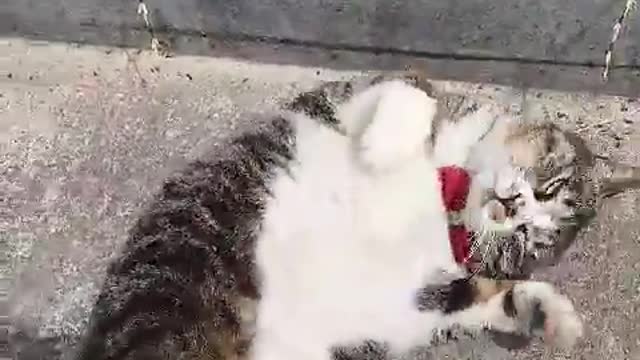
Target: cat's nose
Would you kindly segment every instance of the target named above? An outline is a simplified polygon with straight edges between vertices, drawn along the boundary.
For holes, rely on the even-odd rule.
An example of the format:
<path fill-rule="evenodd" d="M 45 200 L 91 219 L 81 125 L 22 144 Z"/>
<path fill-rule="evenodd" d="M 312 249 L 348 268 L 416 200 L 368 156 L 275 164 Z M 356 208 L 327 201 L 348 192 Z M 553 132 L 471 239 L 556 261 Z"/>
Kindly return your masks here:
<path fill-rule="evenodd" d="M 515 198 L 499 198 L 495 199 L 504 207 L 504 210 L 506 217 L 512 217 L 516 215 L 518 207 L 517 197 Z"/>

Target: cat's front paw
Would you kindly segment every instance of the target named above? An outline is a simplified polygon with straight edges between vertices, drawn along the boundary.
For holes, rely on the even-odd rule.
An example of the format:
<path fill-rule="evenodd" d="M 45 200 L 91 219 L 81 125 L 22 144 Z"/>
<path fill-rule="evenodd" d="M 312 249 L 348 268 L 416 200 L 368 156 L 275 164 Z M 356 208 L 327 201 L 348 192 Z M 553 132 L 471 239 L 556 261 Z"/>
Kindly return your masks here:
<path fill-rule="evenodd" d="M 505 310 L 515 316 L 522 332 L 532 336 L 542 336 L 548 344 L 563 348 L 571 348 L 583 334 L 582 322 L 570 300 L 565 296 L 558 293 L 554 287 L 547 283 L 541 282 L 527 281 L 516 284 L 505 300 Z"/>
<path fill-rule="evenodd" d="M 437 110 L 437 104 L 435 99 L 431 98 L 423 91 L 399 80 L 380 84 L 380 93 L 378 101 L 371 113 L 372 118 L 360 137 L 357 145 L 359 152 L 360 159 L 365 166 L 375 172 L 388 170 L 414 158 L 424 157 L 426 143 L 431 133 L 432 122 Z"/>

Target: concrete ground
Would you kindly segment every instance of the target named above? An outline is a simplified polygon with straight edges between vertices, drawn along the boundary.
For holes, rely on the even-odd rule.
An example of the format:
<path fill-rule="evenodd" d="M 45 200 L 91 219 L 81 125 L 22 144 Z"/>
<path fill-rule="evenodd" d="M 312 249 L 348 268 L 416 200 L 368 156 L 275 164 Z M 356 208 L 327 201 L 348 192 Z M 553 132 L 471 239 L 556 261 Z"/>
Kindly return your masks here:
<path fill-rule="evenodd" d="M 75 337 L 82 329 L 106 265 L 125 239 L 127 230 L 168 174 L 207 151 L 213 151 L 221 138 L 258 124 L 246 113 L 264 113 L 273 110 L 282 99 L 325 80 L 356 76 L 361 73 L 279 65 L 263 65 L 232 60 L 182 56 L 166 60 L 147 52 L 3 38 L 0 42 L 0 238 L 8 244 L 9 268 L 0 274 L 15 277 L 9 306 L 15 332 L 24 333 L 24 338 Z M 635 192 L 610 200 L 601 211 L 595 224 L 561 265 L 537 276 L 560 285 L 575 301 L 587 325 L 586 339 L 571 353 L 548 352 L 535 345 L 525 351 L 508 353 L 485 342 L 462 344 L 430 358 L 469 359 L 553 359 L 576 358 L 588 360 L 640 360 L 640 223 L 640 198 Z M 494 101 L 525 120 L 543 116 L 582 134 L 594 151 L 634 163 L 640 163 L 640 99 L 503 87 L 457 82 L 438 82 L 438 86 L 486 101 Z M 68 354 L 71 348 L 62 346 L 61 353 Z"/>
<path fill-rule="evenodd" d="M 279 64 L 309 65 L 337 69 L 397 69 L 409 64 L 419 64 L 439 79 L 498 83 L 503 85 L 539 87 L 569 91 L 593 90 L 598 92 L 627 96 L 640 93 L 640 18 L 636 10 L 626 17 L 613 53 L 613 70 L 607 83 L 601 81 L 601 73 L 613 26 L 624 8 L 626 0 L 574 0 L 552 1 L 522 0 L 370 0 L 361 1 L 326 0 L 181 0 L 144 0 L 151 20 L 158 34 L 177 55 L 214 55 L 227 54 Z M 138 0 L 58 0 L 36 1 L 0 0 L 0 37 L 25 37 L 31 39 L 108 46 L 140 47 L 149 43 L 142 17 L 137 14 Z"/>

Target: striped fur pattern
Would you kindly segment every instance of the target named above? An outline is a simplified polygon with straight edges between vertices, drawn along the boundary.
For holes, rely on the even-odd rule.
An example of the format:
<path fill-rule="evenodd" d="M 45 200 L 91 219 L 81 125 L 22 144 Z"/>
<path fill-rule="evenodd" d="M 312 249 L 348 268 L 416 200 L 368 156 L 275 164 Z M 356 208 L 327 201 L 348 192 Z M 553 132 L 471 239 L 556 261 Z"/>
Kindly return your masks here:
<path fill-rule="evenodd" d="M 594 156 L 579 137 L 550 123 L 511 126 L 501 140 L 509 151 L 514 166 L 523 169 L 524 178 L 532 190 L 536 201 L 552 215 L 553 226 L 543 227 L 530 224 L 520 226 L 512 233 L 506 235 L 494 234 L 477 238 L 475 255 L 477 259 L 484 258 L 485 274 L 495 278 L 528 278 L 536 268 L 552 265 L 557 262 L 576 238 L 579 232 L 587 226 L 595 215 L 596 201 L 596 190 L 595 185 L 589 175 L 595 164 Z"/>
<path fill-rule="evenodd" d="M 257 307 L 262 295 L 255 262 L 255 247 L 266 200 L 271 194 L 269 184 L 277 170 L 286 170 L 295 157 L 296 141 L 290 115 L 275 117 L 265 128 L 232 140 L 228 153 L 195 162 L 179 175 L 167 180 L 160 194 L 133 229 L 121 256 L 113 262 L 93 311 L 85 337 L 78 349 L 77 360 L 174 359 L 247 359 L 256 330 Z M 515 335 L 531 336 L 547 329 L 547 318 L 570 316 L 571 323 L 576 320 L 571 305 L 546 284 L 495 280 L 481 277 L 457 278 L 429 286 L 416 293 L 416 308 L 424 312 L 435 312 L 449 321 L 423 345 L 430 346 L 468 336 L 474 337 L 488 330 L 502 331 Z M 288 110 L 304 114 L 337 131 L 342 132 L 337 113 L 339 106 L 357 93 L 386 79 L 378 77 L 359 82 L 335 82 L 299 96 L 287 105 Z M 360 343 L 334 344 L 332 359 L 388 359 L 394 355 L 383 339 L 371 339 Z M 402 75 L 403 80 L 431 95 L 434 91 L 430 84 L 419 77 Z M 478 318 L 475 314 L 495 313 L 496 318 Z M 562 336 L 576 337 L 581 334 L 578 327 L 571 334 Z M 494 329 L 486 326 L 495 322 Z"/>
<path fill-rule="evenodd" d="M 253 256 L 256 228 L 268 191 L 267 182 L 275 168 L 291 160 L 293 146 L 292 129 L 284 118 L 276 118 L 264 132 L 245 135 L 235 140 L 227 158 L 197 161 L 178 176 L 167 181 L 158 199 L 146 212 L 132 231 L 123 254 L 110 267 L 106 281 L 93 310 L 87 335 L 77 359 L 230 359 L 242 357 L 246 352 L 252 329 L 244 324 L 253 322 L 255 302 L 260 296 L 256 285 Z"/>

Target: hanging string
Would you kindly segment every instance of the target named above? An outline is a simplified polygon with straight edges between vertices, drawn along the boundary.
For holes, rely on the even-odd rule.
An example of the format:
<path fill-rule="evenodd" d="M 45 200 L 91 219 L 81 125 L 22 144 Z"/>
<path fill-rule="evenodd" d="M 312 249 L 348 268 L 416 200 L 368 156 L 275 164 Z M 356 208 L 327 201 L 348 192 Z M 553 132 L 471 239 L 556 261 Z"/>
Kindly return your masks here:
<path fill-rule="evenodd" d="M 604 81 L 607 81 L 611 65 L 612 55 L 616 41 L 618 40 L 619 36 L 625 20 L 628 16 L 631 11 L 636 5 L 636 0 L 627 0 L 623 11 L 613 27 L 613 33 L 607 50 L 605 53 L 605 66 L 602 75 Z"/>

